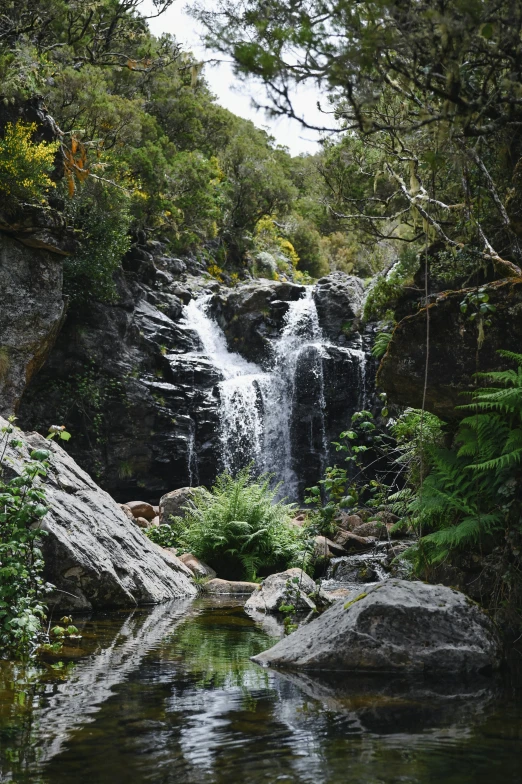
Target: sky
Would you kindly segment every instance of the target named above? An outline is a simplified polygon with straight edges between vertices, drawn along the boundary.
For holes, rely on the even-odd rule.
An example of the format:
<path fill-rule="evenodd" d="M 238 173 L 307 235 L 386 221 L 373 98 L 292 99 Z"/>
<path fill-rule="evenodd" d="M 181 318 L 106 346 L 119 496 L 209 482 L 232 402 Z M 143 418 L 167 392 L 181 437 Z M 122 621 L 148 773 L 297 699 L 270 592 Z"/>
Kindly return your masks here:
<path fill-rule="evenodd" d="M 297 120 L 285 118 L 268 118 L 263 110 L 256 110 L 252 105 L 253 96 L 260 103 L 267 103 L 264 88 L 251 80 L 243 84 L 234 76 L 231 63 L 221 60 L 219 65 L 205 65 L 205 78 L 220 104 L 235 114 L 252 121 L 272 134 L 279 143 L 289 148 L 291 154 L 314 153 L 319 150 L 318 140 L 319 136 L 316 132 L 303 128 Z M 202 27 L 187 14 L 187 0 L 177 0 L 168 10 L 158 18 L 149 20 L 149 25 L 153 34 L 158 36 L 165 32 L 173 34 L 177 41 L 193 51 L 197 58 L 203 60 L 222 56 L 205 49 L 201 42 Z M 312 88 L 302 89 L 292 97 L 296 112 L 312 124 L 324 124 L 324 119 L 316 107 L 317 101 L 321 99 L 319 92 Z M 147 14 L 153 9 L 152 0 L 146 0 L 140 10 Z M 208 5 L 212 5 L 212 0 L 208 0 Z"/>

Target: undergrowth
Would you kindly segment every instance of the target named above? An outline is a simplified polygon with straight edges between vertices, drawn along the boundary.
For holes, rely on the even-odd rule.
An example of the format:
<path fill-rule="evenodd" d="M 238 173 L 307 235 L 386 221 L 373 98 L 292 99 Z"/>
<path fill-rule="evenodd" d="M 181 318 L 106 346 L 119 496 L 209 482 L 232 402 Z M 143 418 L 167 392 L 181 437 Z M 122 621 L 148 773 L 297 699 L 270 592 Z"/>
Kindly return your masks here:
<path fill-rule="evenodd" d="M 163 544 L 168 543 L 192 554 L 213 566 L 220 575 L 229 578 L 255 580 L 261 568 L 277 571 L 296 565 L 302 566 L 306 535 L 298 528 L 289 524 L 295 505 L 276 500 L 279 487 L 271 487 L 271 476 L 264 475 L 257 478 L 252 475 L 252 466 L 247 466 L 234 477 L 227 473 L 221 473 L 210 490 L 201 487 L 195 489 L 185 517 L 173 517 L 171 521 L 171 536 L 167 537 L 163 530 L 166 526 L 151 530 L 150 536 L 154 541 L 160 536 Z"/>

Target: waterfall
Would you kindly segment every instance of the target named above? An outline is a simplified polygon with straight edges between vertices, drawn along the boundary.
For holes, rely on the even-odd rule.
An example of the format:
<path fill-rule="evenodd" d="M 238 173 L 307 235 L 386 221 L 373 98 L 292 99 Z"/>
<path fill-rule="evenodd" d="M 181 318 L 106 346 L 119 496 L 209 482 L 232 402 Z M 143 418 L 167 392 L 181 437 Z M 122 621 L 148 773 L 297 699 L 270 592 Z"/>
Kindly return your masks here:
<path fill-rule="evenodd" d="M 195 432 L 195 422 L 190 418 L 190 427 L 187 442 L 187 464 L 189 480 L 189 485 L 190 487 L 199 485 L 199 476 Z"/>
<path fill-rule="evenodd" d="M 266 374 L 259 366 L 244 359 L 237 353 L 229 351 L 224 333 L 216 322 L 207 313 L 211 295 L 204 295 L 184 306 L 184 326 L 196 333 L 201 345 L 201 351 L 221 374 L 223 380 L 217 384 L 217 388 L 220 404 L 220 429 L 219 433 L 221 468 L 234 474 L 253 460 L 257 468 L 262 461 L 263 439 L 263 402 L 260 390 L 265 381 Z"/>
<path fill-rule="evenodd" d="M 298 501 L 299 483 L 295 467 L 296 459 L 295 450 L 296 430 L 300 441 L 307 440 L 304 451 L 313 456 L 319 474 L 327 465 L 330 443 L 326 424 L 327 404 L 325 389 L 324 361 L 331 346 L 323 337 L 314 300 L 312 287 L 307 287 L 302 298 L 289 303 L 280 337 L 273 341 L 270 369 L 266 370 L 229 350 L 225 335 L 215 320 L 208 313 L 211 295 L 205 295 L 191 301 L 184 309 L 184 327 L 196 334 L 199 344 L 197 355 L 205 357 L 222 377 L 216 387 L 219 404 L 219 428 L 220 468 L 233 474 L 253 461 L 256 471 L 272 473 L 282 485 L 281 494 Z M 345 354 L 351 365 L 357 363 L 359 376 L 357 384 L 358 406 L 365 401 L 364 351 L 356 349 L 333 347 Z M 309 397 L 309 407 L 313 414 L 306 423 L 307 433 L 296 416 L 296 398 Z M 195 435 L 193 431 L 188 458 L 189 478 L 195 478 Z"/>

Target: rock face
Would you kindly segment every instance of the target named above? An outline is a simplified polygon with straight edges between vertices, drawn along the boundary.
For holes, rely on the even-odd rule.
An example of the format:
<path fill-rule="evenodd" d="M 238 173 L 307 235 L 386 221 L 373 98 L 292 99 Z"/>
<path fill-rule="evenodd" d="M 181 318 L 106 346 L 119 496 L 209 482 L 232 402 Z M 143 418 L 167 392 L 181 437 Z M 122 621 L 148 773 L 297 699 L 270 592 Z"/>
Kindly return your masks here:
<path fill-rule="evenodd" d="M 50 509 L 42 521 L 42 527 L 48 534 L 41 539 L 45 565 L 44 578 L 54 584 L 58 590 L 51 598 L 51 602 L 61 610 L 70 609 L 78 611 L 120 606 L 125 607 L 162 602 L 173 598 L 194 596 L 196 591 L 191 581 L 191 573 L 179 560 L 151 542 L 127 516 L 108 494 L 101 490 L 61 447 L 32 432 L 21 437 L 24 443 L 23 452 L 26 456 L 33 448 L 48 449 L 52 452 L 51 470 L 46 480 L 46 502 Z M 15 472 L 20 465 L 20 453 L 10 448 L 7 456 L 12 458 Z M 0 426 L 5 426 L 5 420 L 0 419 Z"/>
<path fill-rule="evenodd" d="M 231 348 L 249 360 L 261 364 L 271 360 L 271 341 L 279 335 L 290 302 L 297 301 L 303 294 L 305 290 L 303 286 L 294 284 L 263 280 L 245 284 L 234 289 L 221 291 L 214 299 L 212 307 L 218 322 L 224 330 Z"/>
<path fill-rule="evenodd" d="M 494 626 L 486 614 L 463 594 L 446 587 L 392 579 L 368 589 L 349 603 L 338 602 L 321 616 L 264 652 L 252 658 L 259 664 L 292 669 L 319 670 L 338 670 L 364 672 L 401 672 L 438 673 L 447 676 L 484 672 L 498 668 L 500 661 L 500 646 Z"/>
<path fill-rule="evenodd" d="M 315 610 L 317 605 L 312 595 L 318 592 L 314 580 L 299 568 L 292 568 L 280 573 L 271 575 L 264 579 L 260 590 L 251 595 L 245 604 L 245 608 L 270 613 L 278 613 L 281 605 L 293 605 L 296 612 L 308 612 Z M 320 591 L 322 603 L 329 604 L 329 600 L 324 593 Z"/>
<path fill-rule="evenodd" d="M 460 393 L 474 389 L 473 375 L 477 371 L 498 370 L 511 367 L 512 363 L 501 358 L 497 353 L 500 348 L 518 352 L 522 343 L 522 278 L 490 283 L 486 288 L 490 302 L 497 310 L 490 316 L 491 326 L 484 326 L 484 340 L 479 348 L 477 319 L 470 321 L 474 309 L 470 305 L 466 313 L 461 313 L 460 304 L 473 289 L 439 295 L 435 303 L 429 304 L 430 338 L 426 409 L 448 421 L 464 414 L 455 411 L 455 407 L 467 401 Z M 387 392 L 389 400 L 402 405 L 421 408 L 423 398 L 426 355 L 426 308 L 416 314 L 403 319 L 397 326 L 378 372 L 377 384 Z"/>
<path fill-rule="evenodd" d="M 59 256 L 44 250 L 29 248 L 5 234 L 0 233 L 0 280 L 2 295 L 2 302 L 0 310 L 0 414 L 7 416 L 15 411 L 24 390 L 36 372 L 42 367 L 54 344 L 63 320 L 64 308 L 62 293 L 62 262 Z"/>
<path fill-rule="evenodd" d="M 364 283 L 362 279 L 338 271 L 320 279 L 317 283 L 314 294 L 319 318 L 319 322 L 324 334 L 330 339 L 343 345 L 345 341 L 357 329 L 363 303 L 364 293 Z"/>
<path fill-rule="evenodd" d="M 197 261 L 170 258 L 161 242 L 137 244 L 124 262 L 124 271 L 117 276 L 118 300 L 112 304 L 94 302 L 71 309 L 48 360 L 24 394 L 19 410 L 21 426 L 46 433 L 50 422 L 64 423 L 73 436 L 66 449 L 119 503 L 135 498 L 154 503 L 172 489 L 211 484 L 226 462 L 223 456 L 224 447 L 249 453 L 236 461 L 244 465 L 252 459 L 252 438 L 269 445 L 272 457 L 280 428 L 269 411 L 272 404 L 287 417 L 284 476 L 292 476 L 292 500 L 302 495 L 332 458 L 330 445 L 348 425 L 352 412 L 365 406 L 372 383 L 372 365 L 367 362 L 370 335 L 346 331 L 339 321 L 341 311 L 355 314 L 361 283 L 347 276 L 323 278 L 317 290 L 327 334 L 321 338 L 313 301 L 303 286 L 259 279 L 229 289 L 200 276 Z M 228 349 L 257 364 L 258 381 L 251 383 L 251 399 L 246 412 L 267 422 L 267 439 L 242 419 L 231 436 L 223 437 L 223 425 L 231 420 L 222 414 L 225 404 L 238 410 L 238 396 L 228 399 L 220 386 L 226 376 L 217 353 L 210 346 L 218 334 L 219 341 L 228 341 Z M 293 359 L 284 366 L 296 383 L 285 377 L 283 385 L 292 390 L 291 395 L 267 380 L 280 344 Z M 294 332 L 285 344 L 288 312 L 302 298 L 314 313 L 295 307 L 292 312 Z M 206 298 L 206 315 L 188 303 L 203 294 Z M 263 453 L 262 469 L 275 470 L 275 462 Z"/>
<path fill-rule="evenodd" d="M 197 338 L 184 328 L 181 319 L 184 299 L 192 297 L 188 288 L 179 282 L 180 275 L 169 272 L 171 260 L 156 256 L 137 248 L 147 258 L 117 278 L 118 300 L 115 304 L 94 302 L 70 312 L 47 362 L 25 394 L 20 410 L 20 423 L 24 428 L 46 432 L 50 419 L 66 423 L 73 436 L 68 447 L 69 453 L 121 503 L 133 498 L 156 502 L 162 495 L 176 487 L 212 482 L 216 474 L 218 417 L 214 389 L 219 377 L 202 355 L 191 355 L 187 363 L 180 358 L 197 347 Z M 198 450 L 197 470 L 189 457 Z M 157 273 L 165 271 L 165 279 Z M 165 270 L 155 267 L 161 263 Z"/>

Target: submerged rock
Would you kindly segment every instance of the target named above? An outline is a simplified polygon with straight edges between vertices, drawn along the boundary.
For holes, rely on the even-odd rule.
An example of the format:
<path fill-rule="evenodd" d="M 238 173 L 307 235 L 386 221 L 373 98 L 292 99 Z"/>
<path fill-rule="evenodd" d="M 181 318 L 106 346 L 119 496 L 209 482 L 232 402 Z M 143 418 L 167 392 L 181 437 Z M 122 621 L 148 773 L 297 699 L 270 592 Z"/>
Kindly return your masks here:
<path fill-rule="evenodd" d="M 307 612 L 317 609 L 317 604 L 327 605 L 331 603 L 329 599 L 324 592 L 318 589 L 313 579 L 299 568 L 292 568 L 280 573 L 271 575 L 264 579 L 260 590 L 252 595 L 245 604 L 245 609 L 271 613 L 279 613 L 281 605 L 293 605 L 295 612 Z"/>
<path fill-rule="evenodd" d="M 32 449 L 47 449 L 51 451 L 51 467 L 45 482 L 46 501 L 49 511 L 42 521 L 41 528 L 48 533 L 42 539 L 42 548 L 45 564 L 44 577 L 58 589 L 50 598 L 49 603 L 60 609 L 89 610 L 117 606 L 131 607 L 141 604 L 152 604 L 175 598 L 196 595 L 196 590 L 191 581 L 192 574 L 181 561 L 151 542 L 127 516 L 117 503 L 90 478 L 60 446 L 35 433 L 27 434 L 18 434 L 24 444 L 22 453 L 25 458 Z M 8 447 L 9 470 L 19 474 L 22 465 L 20 452 Z M 6 426 L 6 421 L 0 418 L 0 426 Z"/>
<path fill-rule="evenodd" d="M 259 664 L 292 669 L 357 671 L 364 672 L 407 672 L 440 673 L 450 676 L 498 669 L 501 655 L 500 643 L 493 623 L 483 611 L 463 594 L 447 587 L 390 579 L 363 592 L 347 603 L 338 602 L 320 617 L 252 659 Z"/>

